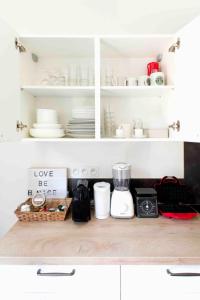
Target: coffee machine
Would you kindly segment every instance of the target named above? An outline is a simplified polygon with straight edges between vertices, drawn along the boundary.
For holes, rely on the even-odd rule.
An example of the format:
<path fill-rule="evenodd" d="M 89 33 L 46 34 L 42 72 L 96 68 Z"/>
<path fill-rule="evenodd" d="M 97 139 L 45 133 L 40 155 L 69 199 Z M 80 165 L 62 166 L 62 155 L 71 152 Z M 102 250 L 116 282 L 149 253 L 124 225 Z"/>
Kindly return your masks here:
<path fill-rule="evenodd" d="M 75 222 L 87 222 L 91 219 L 90 204 L 90 199 L 89 195 L 88 184 L 87 180 L 80 180 L 79 182 L 78 180 L 77 187 L 73 190 L 72 209 L 72 220 Z"/>
<path fill-rule="evenodd" d="M 114 190 L 112 194 L 111 201 L 111 216 L 115 218 L 132 218 L 134 215 L 134 208 L 133 199 L 131 194 L 129 190 L 129 186 L 131 175 L 131 167 L 129 164 L 125 163 L 117 163 L 113 165 L 112 171 L 114 187 Z"/>

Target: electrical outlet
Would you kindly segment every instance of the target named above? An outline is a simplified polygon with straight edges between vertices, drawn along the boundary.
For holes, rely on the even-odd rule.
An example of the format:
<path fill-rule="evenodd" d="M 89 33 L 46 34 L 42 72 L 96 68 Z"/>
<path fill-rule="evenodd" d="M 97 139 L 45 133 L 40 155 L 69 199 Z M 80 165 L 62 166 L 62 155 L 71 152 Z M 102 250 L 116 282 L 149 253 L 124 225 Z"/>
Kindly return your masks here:
<path fill-rule="evenodd" d="M 70 169 L 70 178 L 98 178 L 99 176 L 99 167 L 93 166 L 84 166 L 80 167 L 74 167 Z"/>

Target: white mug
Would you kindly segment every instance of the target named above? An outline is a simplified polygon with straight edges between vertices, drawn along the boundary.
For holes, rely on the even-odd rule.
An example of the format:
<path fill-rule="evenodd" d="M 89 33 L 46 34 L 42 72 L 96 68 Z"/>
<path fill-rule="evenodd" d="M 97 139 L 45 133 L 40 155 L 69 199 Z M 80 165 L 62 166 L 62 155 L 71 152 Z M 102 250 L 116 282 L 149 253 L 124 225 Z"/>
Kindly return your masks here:
<path fill-rule="evenodd" d="M 124 137 L 126 138 L 130 138 L 132 134 L 132 127 L 130 123 L 123 123 L 125 124 L 120 124 L 120 128 L 123 128 L 124 133 Z"/>
<path fill-rule="evenodd" d="M 150 75 L 150 79 L 151 85 L 156 86 L 161 86 L 165 84 L 165 82 L 164 73 L 162 72 L 155 72 Z"/>
<path fill-rule="evenodd" d="M 125 137 L 124 136 L 124 131 L 123 127 L 118 127 L 116 130 L 116 137 L 121 138 Z"/>
<path fill-rule="evenodd" d="M 137 82 L 138 83 L 136 78 L 134 77 L 128 77 L 126 80 L 126 85 L 129 86 L 137 86 Z"/>
<path fill-rule="evenodd" d="M 139 76 L 138 79 L 138 85 L 141 86 L 149 86 L 150 84 L 150 77 L 146 75 L 141 75 L 143 76 Z"/>

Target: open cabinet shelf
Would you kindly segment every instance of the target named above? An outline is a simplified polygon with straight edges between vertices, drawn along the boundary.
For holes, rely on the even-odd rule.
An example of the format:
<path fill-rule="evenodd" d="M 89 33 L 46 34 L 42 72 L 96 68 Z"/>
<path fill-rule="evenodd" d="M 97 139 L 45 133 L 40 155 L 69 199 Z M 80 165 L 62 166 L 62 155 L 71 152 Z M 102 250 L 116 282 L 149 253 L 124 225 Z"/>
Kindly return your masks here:
<path fill-rule="evenodd" d="M 73 142 L 115 142 L 119 143 L 133 142 L 166 142 L 181 141 L 175 138 L 132 138 L 126 138 L 128 139 L 122 138 L 95 138 L 91 139 L 81 138 L 33 138 L 29 137 L 31 138 L 23 138 L 22 141 L 25 142 L 64 142 L 68 141 Z"/>
<path fill-rule="evenodd" d="M 102 96 L 111 97 L 161 97 L 167 95 L 169 92 L 174 90 L 174 86 L 172 85 L 168 85 L 170 86 L 102 86 L 101 89 L 101 94 Z"/>
<path fill-rule="evenodd" d="M 20 90 L 28 92 L 31 95 L 35 97 L 84 97 L 94 97 L 95 90 L 95 86 L 34 86 L 29 85 L 31 86 L 26 85 L 28 86 L 22 86 Z"/>

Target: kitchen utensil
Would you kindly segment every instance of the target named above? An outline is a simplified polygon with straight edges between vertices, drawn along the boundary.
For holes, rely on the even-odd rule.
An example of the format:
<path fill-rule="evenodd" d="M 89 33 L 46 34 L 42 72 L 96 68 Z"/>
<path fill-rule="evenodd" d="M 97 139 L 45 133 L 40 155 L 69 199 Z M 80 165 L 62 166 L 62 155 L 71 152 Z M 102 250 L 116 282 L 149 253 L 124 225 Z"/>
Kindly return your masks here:
<path fill-rule="evenodd" d="M 150 62 L 149 64 L 148 62 L 147 69 L 147 73 L 149 77 L 152 73 L 156 72 L 159 72 L 159 63 L 157 62 Z"/>
<path fill-rule="evenodd" d="M 37 123 L 48 124 L 57 124 L 58 122 L 57 114 L 56 110 L 50 109 L 37 109 L 36 117 L 37 121 Z"/>
<path fill-rule="evenodd" d="M 45 128 L 41 129 L 37 128 L 31 128 L 30 131 L 29 130 L 31 136 L 37 138 L 60 138 L 65 136 L 65 134 L 64 129 L 51 129 Z"/>
<path fill-rule="evenodd" d="M 164 73 L 162 72 L 155 72 L 151 74 L 150 77 L 150 84 L 153 86 L 161 86 L 165 84 L 165 82 Z"/>
<path fill-rule="evenodd" d="M 117 218 L 131 218 L 134 216 L 134 212 L 133 199 L 131 194 L 129 190 L 129 183 L 131 175 L 131 167 L 129 164 L 125 163 L 118 163 L 114 165 L 113 166 L 112 170 L 113 176 L 114 190 L 112 194 L 111 203 L 111 216 Z"/>
<path fill-rule="evenodd" d="M 95 211 L 95 215 L 97 219 L 105 219 L 109 217 L 110 211 L 110 184 L 106 182 L 96 182 L 93 187 L 94 191 L 94 195 Z"/>
<path fill-rule="evenodd" d="M 73 190 L 72 209 L 72 220 L 75 222 L 87 222 L 91 219 L 90 204 L 89 191 L 87 187 L 87 183 L 78 182 L 76 189 Z"/>
<path fill-rule="evenodd" d="M 135 188 L 135 193 L 136 209 L 136 213 L 137 217 L 144 218 L 154 218 L 158 217 L 157 195 L 157 194 L 155 190 L 156 189 L 148 188 Z"/>

